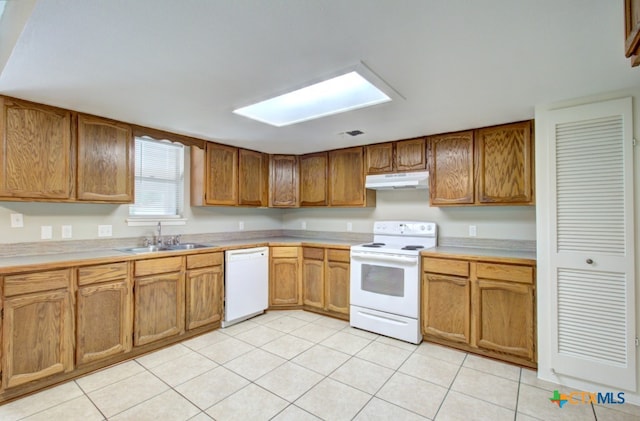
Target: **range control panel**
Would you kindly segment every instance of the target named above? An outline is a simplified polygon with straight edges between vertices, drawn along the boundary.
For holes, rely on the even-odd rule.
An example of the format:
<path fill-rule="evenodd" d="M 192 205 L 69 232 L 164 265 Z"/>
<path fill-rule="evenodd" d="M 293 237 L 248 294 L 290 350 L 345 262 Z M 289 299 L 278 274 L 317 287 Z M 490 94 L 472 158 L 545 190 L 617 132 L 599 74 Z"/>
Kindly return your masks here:
<path fill-rule="evenodd" d="M 376 221 L 374 224 L 374 234 L 378 234 L 400 236 L 406 236 L 417 237 L 421 236 L 428 237 L 435 237 L 437 228 L 435 222 L 411 221 Z"/>

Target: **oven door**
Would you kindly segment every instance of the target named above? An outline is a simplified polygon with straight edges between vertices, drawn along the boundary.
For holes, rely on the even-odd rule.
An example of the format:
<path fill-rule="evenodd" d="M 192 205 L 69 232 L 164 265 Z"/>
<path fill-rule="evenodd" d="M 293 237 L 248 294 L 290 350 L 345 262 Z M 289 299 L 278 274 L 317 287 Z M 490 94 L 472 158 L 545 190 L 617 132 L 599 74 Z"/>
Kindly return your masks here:
<path fill-rule="evenodd" d="M 397 255 L 384 253 L 351 251 L 350 296 L 350 303 L 353 305 L 418 319 L 419 312 L 420 280 L 419 273 L 419 255 Z"/>

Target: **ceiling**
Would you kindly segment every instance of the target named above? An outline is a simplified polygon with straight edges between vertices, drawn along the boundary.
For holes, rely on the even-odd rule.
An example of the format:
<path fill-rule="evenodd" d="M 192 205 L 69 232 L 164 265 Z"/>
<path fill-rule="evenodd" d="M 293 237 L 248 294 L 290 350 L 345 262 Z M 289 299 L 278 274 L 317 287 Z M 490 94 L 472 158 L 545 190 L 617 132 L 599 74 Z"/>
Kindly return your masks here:
<path fill-rule="evenodd" d="M 0 75 L 0 93 L 128 122 L 270 153 L 304 153 L 446 132 L 533 118 L 536 105 L 640 85 L 640 68 L 632 68 L 624 55 L 623 0 L 486 0 L 473 2 L 433 0 L 134 0 L 87 1 L 83 0 L 29 0 L 32 4 Z M 394 102 L 279 128 L 253 121 L 231 113 L 233 109 L 282 93 L 361 61 L 404 97 Z M 0 25 L 15 25 L 13 11 L 23 0 L 9 1 Z M 360 129 L 364 134 L 353 138 L 343 132 Z"/>

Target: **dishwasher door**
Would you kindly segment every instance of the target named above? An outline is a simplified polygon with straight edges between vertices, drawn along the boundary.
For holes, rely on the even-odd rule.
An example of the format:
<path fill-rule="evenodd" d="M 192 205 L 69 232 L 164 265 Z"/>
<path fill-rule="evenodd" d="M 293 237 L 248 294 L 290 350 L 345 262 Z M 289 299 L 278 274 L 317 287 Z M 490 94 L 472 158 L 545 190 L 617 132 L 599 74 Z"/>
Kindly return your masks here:
<path fill-rule="evenodd" d="M 230 250 L 225 252 L 225 299 L 223 327 L 245 320 L 261 313 L 268 307 L 268 285 L 269 263 L 269 247 L 259 247 L 246 249 Z"/>

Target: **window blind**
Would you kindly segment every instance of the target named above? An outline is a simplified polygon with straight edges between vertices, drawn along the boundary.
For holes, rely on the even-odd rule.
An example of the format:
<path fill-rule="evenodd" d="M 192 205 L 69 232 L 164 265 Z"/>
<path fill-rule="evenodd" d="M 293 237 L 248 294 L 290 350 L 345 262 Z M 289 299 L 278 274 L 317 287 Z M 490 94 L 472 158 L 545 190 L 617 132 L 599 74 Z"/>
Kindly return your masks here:
<path fill-rule="evenodd" d="M 135 142 L 135 204 L 130 207 L 130 216 L 147 216 L 178 217 L 182 213 L 184 182 L 184 156 L 183 145 L 148 138 L 136 137 Z"/>

